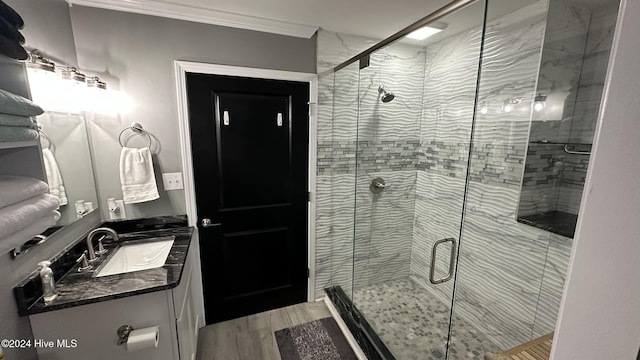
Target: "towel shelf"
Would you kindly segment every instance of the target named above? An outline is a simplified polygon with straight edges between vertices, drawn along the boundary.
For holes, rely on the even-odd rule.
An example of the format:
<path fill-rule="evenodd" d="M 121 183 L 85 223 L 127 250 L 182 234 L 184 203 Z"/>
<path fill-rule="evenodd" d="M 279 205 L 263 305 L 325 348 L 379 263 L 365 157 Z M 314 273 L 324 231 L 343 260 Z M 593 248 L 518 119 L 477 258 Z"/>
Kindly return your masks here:
<path fill-rule="evenodd" d="M 148 142 L 148 147 L 150 148 L 152 144 L 152 141 L 151 136 L 148 131 L 144 130 L 142 124 L 136 122 L 132 122 L 130 126 L 126 128 L 121 131 L 118 137 L 118 140 L 122 148 L 126 147 L 123 141 L 122 135 L 128 130 L 130 130 L 138 134 L 143 134 L 147 136 Z"/>

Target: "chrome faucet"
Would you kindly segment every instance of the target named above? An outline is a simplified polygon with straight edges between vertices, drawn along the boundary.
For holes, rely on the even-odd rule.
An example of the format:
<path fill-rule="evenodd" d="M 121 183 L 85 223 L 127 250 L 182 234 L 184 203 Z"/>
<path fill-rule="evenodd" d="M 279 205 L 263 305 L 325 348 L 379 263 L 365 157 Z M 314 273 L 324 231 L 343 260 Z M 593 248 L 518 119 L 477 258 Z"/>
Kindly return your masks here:
<path fill-rule="evenodd" d="M 106 253 L 106 250 L 103 248 L 101 239 L 99 241 L 99 250 L 95 253 L 92 243 L 93 237 L 98 233 L 103 232 L 107 232 L 112 236 L 113 240 L 118 241 L 119 237 L 117 233 L 113 229 L 106 227 L 101 227 L 93 230 L 88 234 L 86 239 L 88 251 L 88 261 L 91 262 L 97 260 L 96 254 L 100 255 L 101 254 Z"/>

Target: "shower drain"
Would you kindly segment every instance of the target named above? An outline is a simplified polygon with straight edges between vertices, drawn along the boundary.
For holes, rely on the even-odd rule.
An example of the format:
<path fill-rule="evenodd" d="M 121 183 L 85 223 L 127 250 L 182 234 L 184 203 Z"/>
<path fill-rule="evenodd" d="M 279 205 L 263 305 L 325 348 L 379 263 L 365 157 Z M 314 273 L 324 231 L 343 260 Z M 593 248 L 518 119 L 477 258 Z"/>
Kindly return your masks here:
<path fill-rule="evenodd" d="M 444 358 L 444 353 L 439 349 L 432 349 L 431 352 L 432 357 L 435 359 L 440 359 Z"/>

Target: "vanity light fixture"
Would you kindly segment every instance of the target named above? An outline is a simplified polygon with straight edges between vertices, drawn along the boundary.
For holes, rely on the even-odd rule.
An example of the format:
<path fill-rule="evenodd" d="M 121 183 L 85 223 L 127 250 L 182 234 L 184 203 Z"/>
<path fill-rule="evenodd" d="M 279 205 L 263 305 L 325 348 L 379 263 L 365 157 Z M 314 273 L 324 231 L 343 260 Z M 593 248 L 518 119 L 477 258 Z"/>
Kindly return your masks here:
<path fill-rule="evenodd" d="M 502 107 L 502 111 L 506 113 L 512 112 L 516 105 L 517 105 L 521 103 L 523 99 L 522 97 L 518 97 L 516 98 L 508 98 L 504 100 Z"/>
<path fill-rule="evenodd" d="M 107 89 L 107 85 L 105 82 L 101 81 L 99 77 L 87 77 L 86 80 L 87 85 L 89 88 L 93 88 L 101 90 L 105 90 Z"/>
<path fill-rule="evenodd" d="M 484 102 L 479 111 L 480 111 L 481 115 L 482 113 L 483 115 L 488 113 L 488 103 L 486 102 Z"/>
<path fill-rule="evenodd" d="M 29 61 L 26 64 L 29 68 L 55 73 L 55 65 L 52 61 L 42 56 L 36 49 L 30 53 Z"/>
<path fill-rule="evenodd" d="M 539 112 L 543 110 L 546 105 L 547 94 L 542 93 L 537 94 L 534 99 L 534 103 L 533 107 L 534 111 Z"/>
<path fill-rule="evenodd" d="M 42 55 L 39 50 L 35 49 L 29 52 L 30 58 L 27 64 L 27 71 L 33 100 L 48 111 L 76 112 L 89 111 L 106 114 L 123 113 L 128 112 L 133 106 L 133 101 L 124 92 L 108 90 L 106 82 L 95 76 L 87 76 L 74 67 L 56 64 Z"/>
<path fill-rule="evenodd" d="M 448 24 L 444 23 L 434 23 L 429 26 L 425 26 L 406 35 L 407 38 L 417 40 L 423 40 L 427 38 L 440 32 L 446 28 Z"/>
<path fill-rule="evenodd" d="M 82 73 L 78 72 L 76 68 L 74 67 L 64 67 L 66 68 L 61 68 L 60 74 L 63 80 L 72 80 L 79 83 L 84 83 L 86 79 L 86 76 Z"/>

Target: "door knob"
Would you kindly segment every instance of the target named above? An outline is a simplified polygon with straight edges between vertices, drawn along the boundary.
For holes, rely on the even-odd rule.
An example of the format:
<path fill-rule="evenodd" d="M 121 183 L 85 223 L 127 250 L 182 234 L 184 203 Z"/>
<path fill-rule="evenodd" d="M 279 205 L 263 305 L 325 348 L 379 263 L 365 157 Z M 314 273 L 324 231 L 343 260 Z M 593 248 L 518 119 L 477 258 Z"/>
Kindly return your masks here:
<path fill-rule="evenodd" d="M 203 218 L 201 222 L 202 227 L 206 228 L 209 227 L 214 227 L 219 226 L 222 224 L 220 223 L 212 223 L 211 219 L 207 218 Z"/>

